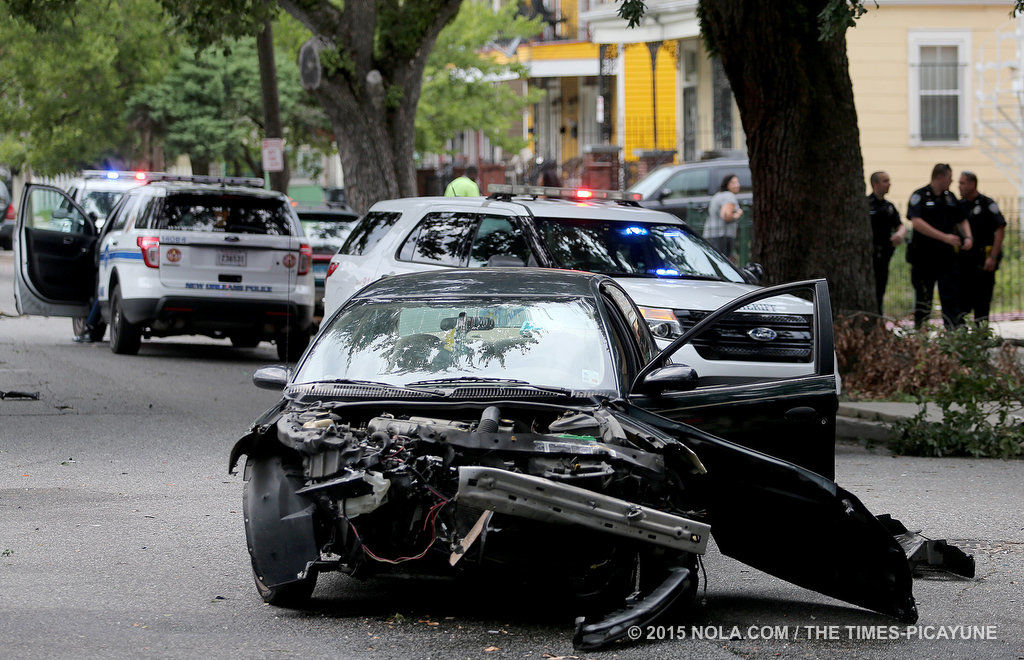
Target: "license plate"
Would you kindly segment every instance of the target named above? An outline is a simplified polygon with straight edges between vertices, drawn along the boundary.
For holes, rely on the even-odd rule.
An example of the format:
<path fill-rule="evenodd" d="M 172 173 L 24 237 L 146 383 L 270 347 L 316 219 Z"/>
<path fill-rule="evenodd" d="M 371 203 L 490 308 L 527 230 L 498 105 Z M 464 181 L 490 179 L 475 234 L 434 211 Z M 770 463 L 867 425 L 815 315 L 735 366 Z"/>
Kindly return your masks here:
<path fill-rule="evenodd" d="M 245 267 L 247 252 L 242 249 L 219 249 L 217 265 L 224 266 Z"/>

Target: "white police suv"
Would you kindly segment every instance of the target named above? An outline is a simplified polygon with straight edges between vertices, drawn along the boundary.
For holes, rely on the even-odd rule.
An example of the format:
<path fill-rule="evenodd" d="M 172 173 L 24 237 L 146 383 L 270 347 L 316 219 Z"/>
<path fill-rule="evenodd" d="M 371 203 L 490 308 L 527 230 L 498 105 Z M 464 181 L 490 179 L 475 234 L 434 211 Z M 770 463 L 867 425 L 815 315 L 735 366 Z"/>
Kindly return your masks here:
<path fill-rule="evenodd" d="M 97 228 L 101 228 L 112 210 L 124 193 L 133 188 L 145 184 L 154 179 L 167 175 L 161 172 L 101 170 L 86 170 L 78 177 L 70 181 L 67 185 L 68 194 L 96 224 Z"/>
<path fill-rule="evenodd" d="M 100 231 L 85 210 L 67 193 L 51 186 L 32 184 L 24 188 L 15 232 L 15 295 L 19 313 L 85 318 L 97 299 L 105 323 L 110 323 L 110 347 L 116 353 L 135 354 L 143 337 L 197 334 L 229 339 L 237 347 L 253 347 L 263 340 L 275 340 L 281 360 L 296 360 L 309 342 L 313 315 L 312 252 L 286 196 L 262 189 L 262 179 L 159 175 L 152 173 L 145 183 L 128 189 L 112 208 Z M 94 326 L 94 338 L 102 338 L 104 327 Z"/>
<path fill-rule="evenodd" d="M 755 268 L 739 269 L 697 235 L 676 216 L 639 207 L 634 200 L 614 191 L 579 190 L 530 186 L 490 186 L 490 197 L 460 198 L 455 197 L 409 198 L 379 202 L 361 219 L 329 266 L 326 284 L 325 319 L 364 285 L 386 276 L 453 267 L 529 265 L 596 272 L 613 277 L 634 300 L 662 346 L 729 301 L 758 288 Z M 694 367 L 704 384 L 743 382 L 768 378 L 783 378 L 810 373 L 813 366 L 813 305 L 795 296 L 779 296 L 744 307 L 675 353 L 674 360 Z"/>

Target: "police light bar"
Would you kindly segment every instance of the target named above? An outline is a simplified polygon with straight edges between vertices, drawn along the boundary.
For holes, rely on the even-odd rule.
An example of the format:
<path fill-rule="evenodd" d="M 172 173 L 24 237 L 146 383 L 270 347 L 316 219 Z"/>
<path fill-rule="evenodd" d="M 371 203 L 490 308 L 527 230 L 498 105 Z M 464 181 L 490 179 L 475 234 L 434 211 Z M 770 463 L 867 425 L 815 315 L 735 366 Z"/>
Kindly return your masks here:
<path fill-rule="evenodd" d="M 180 175 L 162 174 L 161 176 L 152 178 L 153 181 L 186 182 L 206 184 L 232 185 L 264 188 L 264 179 L 260 177 L 232 177 L 197 175 Z"/>
<path fill-rule="evenodd" d="M 101 170 L 85 170 L 82 174 L 83 179 L 98 179 L 135 181 L 144 182 L 165 175 L 163 172 L 133 171 Z"/>
<path fill-rule="evenodd" d="M 555 198 L 559 199 L 597 201 L 603 200 L 616 201 L 639 201 L 643 196 L 639 193 L 583 188 L 555 187 L 505 184 L 490 184 L 487 189 L 490 196 L 509 196 L 519 195 L 523 196 Z"/>
<path fill-rule="evenodd" d="M 85 179 L 101 179 L 134 181 L 140 184 L 157 181 L 186 182 L 205 184 L 213 184 L 257 187 L 264 188 L 264 179 L 260 177 L 227 177 L 200 175 L 177 175 L 164 172 L 130 171 L 98 170 L 85 170 L 82 175 Z"/>

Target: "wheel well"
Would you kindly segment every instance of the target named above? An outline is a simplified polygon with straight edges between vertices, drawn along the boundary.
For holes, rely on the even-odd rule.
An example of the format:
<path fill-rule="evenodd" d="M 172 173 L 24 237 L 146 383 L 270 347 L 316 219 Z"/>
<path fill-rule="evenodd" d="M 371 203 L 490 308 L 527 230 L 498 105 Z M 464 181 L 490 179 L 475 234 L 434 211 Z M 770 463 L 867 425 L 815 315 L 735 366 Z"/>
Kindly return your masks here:
<path fill-rule="evenodd" d="M 112 293 L 114 287 L 119 284 L 119 278 L 116 270 L 111 273 L 109 284 L 107 289 L 108 297 L 108 301 Z"/>

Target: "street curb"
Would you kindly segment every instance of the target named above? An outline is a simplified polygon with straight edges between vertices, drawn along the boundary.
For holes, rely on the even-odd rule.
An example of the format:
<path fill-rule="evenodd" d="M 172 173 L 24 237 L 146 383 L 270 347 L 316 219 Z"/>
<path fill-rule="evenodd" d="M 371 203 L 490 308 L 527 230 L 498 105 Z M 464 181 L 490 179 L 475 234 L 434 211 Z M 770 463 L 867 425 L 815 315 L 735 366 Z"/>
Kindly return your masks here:
<path fill-rule="evenodd" d="M 882 421 L 874 421 L 856 417 L 836 416 L 836 442 L 858 443 L 864 445 L 869 443 L 884 444 L 888 442 L 891 435 L 886 423 Z"/>

